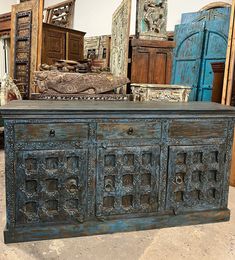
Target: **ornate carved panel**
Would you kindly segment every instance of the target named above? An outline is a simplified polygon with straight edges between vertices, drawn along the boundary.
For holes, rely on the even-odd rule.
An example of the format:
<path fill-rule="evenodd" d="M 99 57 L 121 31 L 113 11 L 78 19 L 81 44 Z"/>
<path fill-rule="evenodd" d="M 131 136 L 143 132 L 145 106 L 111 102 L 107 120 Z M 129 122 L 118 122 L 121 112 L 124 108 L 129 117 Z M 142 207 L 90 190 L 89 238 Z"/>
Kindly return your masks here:
<path fill-rule="evenodd" d="M 137 0 L 137 21 L 136 25 L 137 27 L 136 29 L 137 37 L 141 39 L 145 39 L 152 40 L 152 39 L 159 40 L 163 40 L 167 39 L 167 34 L 166 30 L 167 26 L 167 0 Z"/>
<path fill-rule="evenodd" d="M 15 56 L 14 63 L 15 61 L 14 70 L 14 77 L 17 81 L 17 86 L 19 89 L 23 97 L 27 97 L 29 96 L 30 74 L 30 64 L 31 48 L 32 26 L 32 11 L 27 11 L 29 12 L 20 12 L 16 14 L 16 21 L 15 48 Z"/>
<path fill-rule="evenodd" d="M 220 207 L 222 200 L 223 182 L 225 167 L 225 157 L 226 151 L 222 145 L 210 146 L 203 145 L 201 146 L 196 146 L 192 147 L 188 146 L 176 146 L 170 147 L 169 156 L 169 161 L 167 207 L 174 210 L 176 214 L 182 211 L 188 211 L 203 210 L 203 208 L 207 208 L 216 209 Z"/>
<path fill-rule="evenodd" d="M 124 0 L 119 7 L 115 12 L 113 15 L 112 26 L 111 49 L 111 53 L 110 62 L 111 72 L 116 76 L 127 76 L 128 66 L 128 60 L 129 40 L 130 28 L 131 6 L 131 0 Z"/>
<path fill-rule="evenodd" d="M 87 181 L 87 150 L 70 150 L 48 151 L 29 151 L 19 152 L 17 156 L 17 179 L 16 183 L 17 201 L 17 223 L 19 224 L 43 222 L 57 222 L 64 221 L 68 222 L 72 221 L 79 222 L 83 222 L 85 217 L 85 205 Z"/>
<path fill-rule="evenodd" d="M 99 151 L 98 172 L 97 189 L 97 216 L 106 216 L 118 214 L 128 214 L 140 212 L 144 213 L 153 212 L 157 212 L 158 204 L 158 186 L 157 181 L 159 177 L 160 159 L 160 146 L 152 147 L 145 147 L 127 147 L 101 148 Z"/>
<path fill-rule="evenodd" d="M 40 20 L 41 0 L 35 0 L 33 1 L 26 1 L 22 3 L 12 6 L 11 19 L 11 77 L 17 81 L 17 86 L 20 90 L 22 97 L 26 99 L 29 98 L 31 93 L 35 91 L 33 84 L 33 74 L 36 69 L 38 60 L 38 55 L 39 33 L 41 27 Z"/>

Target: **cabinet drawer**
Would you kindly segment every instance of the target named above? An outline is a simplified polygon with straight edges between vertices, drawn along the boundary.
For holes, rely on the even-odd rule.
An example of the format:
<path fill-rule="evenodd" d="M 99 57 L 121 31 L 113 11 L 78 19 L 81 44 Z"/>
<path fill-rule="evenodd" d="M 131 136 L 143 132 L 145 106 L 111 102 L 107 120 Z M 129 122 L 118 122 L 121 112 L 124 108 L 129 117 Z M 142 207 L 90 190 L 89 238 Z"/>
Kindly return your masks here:
<path fill-rule="evenodd" d="M 161 137 L 161 123 L 120 123 L 116 124 L 100 124 L 98 125 L 97 134 L 97 140 L 114 139 L 125 139 L 146 138 L 156 138 L 160 139 Z"/>
<path fill-rule="evenodd" d="M 226 122 L 204 120 L 196 121 L 189 120 L 189 121 L 178 120 L 172 122 L 169 127 L 169 137 L 172 138 L 194 138 L 196 139 L 201 138 L 205 139 L 212 138 L 222 138 L 226 137 L 227 131 L 227 126 Z"/>
<path fill-rule="evenodd" d="M 19 124 L 15 125 L 15 133 L 16 141 L 46 141 L 44 142 L 51 141 L 62 141 L 83 140 L 87 140 L 88 138 L 88 125 L 86 124 L 74 124 L 56 123 L 54 124 Z"/>

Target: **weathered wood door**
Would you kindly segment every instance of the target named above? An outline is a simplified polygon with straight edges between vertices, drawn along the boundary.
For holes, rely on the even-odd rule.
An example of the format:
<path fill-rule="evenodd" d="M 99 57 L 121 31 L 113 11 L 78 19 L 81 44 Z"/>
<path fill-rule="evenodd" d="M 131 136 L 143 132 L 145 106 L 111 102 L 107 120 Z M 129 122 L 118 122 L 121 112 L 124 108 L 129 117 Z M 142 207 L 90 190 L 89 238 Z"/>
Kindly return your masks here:
<path fill-rule="evenodd" d="M 196 100 L 197 94 L 197 87 L 199 80 L 200 69 L 201 63 L 201 53 L 203 48 L 204 40 L 204 29 L 205 25 L 203 21 L 200 23 L 180 25 L 176 26 L 176 31 L 175 29 L 176 34 L 175 39 L 177 45 L 174 52 L 173 79 L 172 77 L 173 84 L 177 84 L 181 85 L 190 86 L 193 88 L 190 96 L 190 100 Z"/>
<path fill-rule="evenodd" d="M 177 26 L 175 32 L 176 47 L 174 53 L 173 73 L 172 80 L 172 84 L 177 84 L 191 86 L 193 89 L 189 99 L 192 101 L 210 101 L 212 96 L 213 73 L 211 63 L 216 62 L 224 62 L 226 58 L 227 41 L 229 29 L 229 8 L 219 8 L 211 10 L 195 13 L 183 14 L 182 19 L 182 24 Z"/>
<path fill-rule="evenodd" d="M 229 20 L 225 21 L 221 20 L 222 21 L 209 21 L 205 23 L 205 34 L 204 47 L 202 53 L 201 69 L 200 74 L 200 79 L 197 96 L 197 100 L 207 101 L 211 101 L 212 96 L 213 76 L 213 72 L 211 64 L 215 62 L 225 62 L 226 58 L 227 42 L 229 27 Z"/>

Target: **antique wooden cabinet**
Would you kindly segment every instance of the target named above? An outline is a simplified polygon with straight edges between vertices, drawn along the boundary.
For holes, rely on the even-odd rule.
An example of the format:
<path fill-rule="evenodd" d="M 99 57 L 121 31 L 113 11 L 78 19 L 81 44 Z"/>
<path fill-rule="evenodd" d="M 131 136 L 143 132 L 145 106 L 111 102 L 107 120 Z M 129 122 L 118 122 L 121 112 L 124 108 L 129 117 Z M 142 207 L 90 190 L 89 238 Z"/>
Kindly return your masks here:
<path fill-rule="evenodd" d="M 175 43 L 171 41 L 142 40 L 134 39 L 131 42 L 131 51 L 132 55 L 131 62 L 131 68 L 129 77 L 132 83 L 138 83 L 161 84 L 170 84 L 171 80 L 172 66 L 173 54 L 173 50 Z"/>
<path fill-rule="evenodd" d="M 76 61 L 84 59 L 84 39 L 85 33 L 83 32 L 65 28 L 49 24 L 43 23 L 43 36 L 42 59 L 42 63 L 45 63 L 49 65 L 52 65 L 58 60 L 64 59 L 69 60 L 74 60 Z"/>
<path fill-rule="evenodd" d="M 235 109 L 217 104 L 209 103 L 199 103 L 113 102 L 14 101 L 1 109 L 5 124 L 6 180 L 7 222 L 4 237 L 6 243 L 65 237 L 80 236 L 138 230 L 223 221 L 229 220 L 230 212 L 227 208 L 231 155 L 234 127 Z"/>

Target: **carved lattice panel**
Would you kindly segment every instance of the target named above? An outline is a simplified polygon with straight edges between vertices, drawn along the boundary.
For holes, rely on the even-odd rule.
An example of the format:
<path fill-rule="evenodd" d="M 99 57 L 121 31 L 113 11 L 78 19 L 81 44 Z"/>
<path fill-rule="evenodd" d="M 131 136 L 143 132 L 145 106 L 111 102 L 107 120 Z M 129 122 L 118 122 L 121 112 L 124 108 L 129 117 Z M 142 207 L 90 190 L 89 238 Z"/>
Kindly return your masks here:
<path fill-rule="evenodd" d="M 120 147 L 116 148 L 108 148 L 100 149 L 99 153 L 98 170 L 99 168 L 97 187 L 97 216 L 103 216 L 119 214 L 123 214 L 156 212 L 158 208 L 158 184 L 160 157 L 160 147 Z"/>
<path fill-rule="evenodd" d="M 223 146 L 205 146 L 174 146 L 170 148 L 169 157 L 169 168 L 167 202 L 167 207 L 174 210 L 177 214 L 177 211 L 193 211 L 198 210 L 220 208 L 223 189 L 223 183 L 225 167 L 226 153 Z"/>
<path fill-rule="evenodd" d="M 78 150 L 74 151 L 38 151 L 32 152 L 30 151 L 20 152 L 18 156 L 17 165 L 17 224 L 44 222 L 58 222 L 62 221 L 68 222 L 70 221 L 83 222 L 85 217 L 85 206 L 87 179 L 87 150 Z"/>

